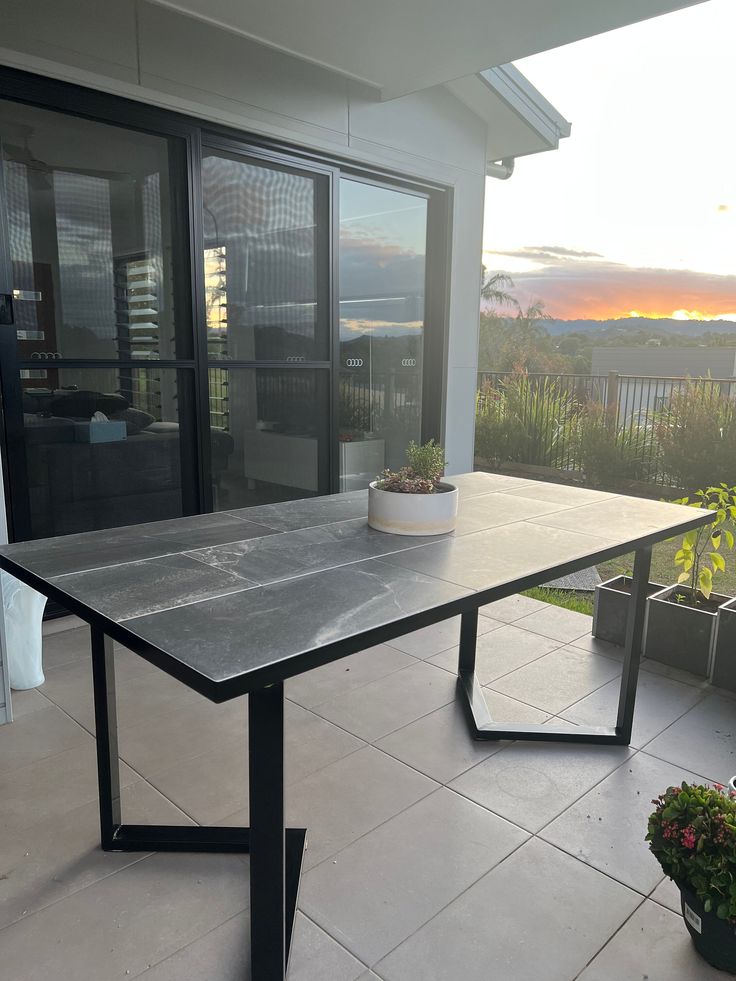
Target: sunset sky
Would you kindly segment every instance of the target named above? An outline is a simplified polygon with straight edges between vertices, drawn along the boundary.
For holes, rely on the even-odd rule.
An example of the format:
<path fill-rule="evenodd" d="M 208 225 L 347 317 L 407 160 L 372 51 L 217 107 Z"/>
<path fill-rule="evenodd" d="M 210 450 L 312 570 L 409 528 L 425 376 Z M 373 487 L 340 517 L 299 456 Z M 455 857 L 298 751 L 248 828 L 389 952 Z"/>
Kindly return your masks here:
<path fill-rule="evenodd" d="M 702 319 L 736 319 L 736 76 L 735 66 L 736 0 L 710 0 L 703 4 L 517 62 L 517 67 L 573 125 L 571 137 L 562 142 L 559 150 L 518 159 L 514 175 L 507 181 L 487 180 L 484 244 L 484 262 L 489 269 L 508 271 L 513 276 L 521 303 L 540 298 L 551 315 L 561 319 L 626 317 L 632 315 Z"/>

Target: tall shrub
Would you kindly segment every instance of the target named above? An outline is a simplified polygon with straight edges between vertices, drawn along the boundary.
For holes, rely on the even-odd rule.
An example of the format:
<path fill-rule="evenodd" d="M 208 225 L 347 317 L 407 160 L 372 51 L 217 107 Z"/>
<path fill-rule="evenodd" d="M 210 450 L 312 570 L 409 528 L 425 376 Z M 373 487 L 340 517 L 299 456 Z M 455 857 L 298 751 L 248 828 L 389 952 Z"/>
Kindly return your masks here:
<path fill-rule="evenodd" d="M 689 380 L 682 389 L 672 392 L 667 406 L 658 413 L 655 430 L 661 450 L 663 468 L 673 485 L 689 490 L 714 485 L 725 479 L 731 484 L 736 476 L 736 400 L 723 394 L 720 384 L 705 379 Z"/>
<path fill-rule="evenodd" d="M 559 379 L 554 376 L 542 376 L 530 377 L 526 371 L 516 371 L 504 383 L 504 392 L 510 414 L 521 421 L 526 435 L 527 447 L 524 462 L 551 467 L 563 468 L 570 449 L 570 438 L 575 417 L 580 407 L 575 395 L 564 388 Z"/>
<path fill-rule="evenodd" d="M 504 390 L 487 386 L 483 391 L 478 393 L 476 400 L 475 453 L 491 466 L 496 467 L 505 462 L 523 462 L 529 457 L 529 437 L 522 421 L 511 409 Z"/>
<path fill-rule="evenodd" d="M 658 451 L 653 429 L 633 421 L 619 426 L 615 410 L 609 410 L 603 404 L 593 402 L 586 405 L 576 418 L 572 440 L 576 463 L 583 470 L 587 486 L 605 489 L 615 489 L 628 480 L 646 481 L 656 471 Z"/>

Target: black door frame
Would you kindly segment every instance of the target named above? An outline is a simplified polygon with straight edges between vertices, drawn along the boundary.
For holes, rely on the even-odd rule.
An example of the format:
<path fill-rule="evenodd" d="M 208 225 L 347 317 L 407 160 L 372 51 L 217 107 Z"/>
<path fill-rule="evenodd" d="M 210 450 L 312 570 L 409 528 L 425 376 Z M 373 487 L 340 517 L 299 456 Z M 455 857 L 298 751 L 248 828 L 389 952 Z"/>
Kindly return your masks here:
<path fill-rule="evenodd" d="M 328 300 L 331 321 L 329 365 L 318 365 L 329 372 L 329 490 L 339 490 L 337 424 L 339 369 L 339 176 L 343 176 L 425 196 L 428 202 L 423 390 L 426 395 L 437 392 L 439 396 L 422 398 L 422 439 L 442 438 L 446 383 L 445 361 L 447 349 L 452 187 L 437 182 L 409 177 L 378 166 L 361 164 L 347 157 L 303 148 L 86 87 L 0 66 L 0 98 L 182 141 L 186 187 L 172 179 L 171 196 L 186 210 L 181 222 L 189 232 L 179 244 L 183 272 L 188 261 L 187 323 L 192 339 L 192 358 L 150 364 L 193 371 L 194 405 L 190 410 L 192 464 L 197 481 L 184 513 L 213 511 L 210 457 L 208 367 L 203 263 L 199 260 L 204 239 L 203 226 L 201 167 L 203 144 L 302 171 L 328 175 L 330 192 L 327 197 L 329 295 Z M 24 366 L 10 355 L 9 339 L 15 340 L 13 327 L 0 328 L 0 385 L 11 410 L 3 415 L 0 449 L 7 478 L 18 467 L 25 473 L 19 368 Z M 31 537 L 27 489 L 16 480 L 5 482 L 9 530 L 13 541 Z M 91 367 L 99 363 L 92 360 L 80 364 Z M 4 237 L 0 228 L 0 250 Z"/>

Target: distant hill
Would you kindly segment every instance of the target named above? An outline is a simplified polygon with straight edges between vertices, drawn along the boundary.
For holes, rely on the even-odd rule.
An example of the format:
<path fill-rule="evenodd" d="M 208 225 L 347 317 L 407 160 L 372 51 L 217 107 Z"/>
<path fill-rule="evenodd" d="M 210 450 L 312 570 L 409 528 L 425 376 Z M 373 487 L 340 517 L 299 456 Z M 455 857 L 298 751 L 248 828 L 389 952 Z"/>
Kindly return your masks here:
<path fill-rule="evenodd" d="M 736 334 L 736 322 L 726 320 L 704 321 L 689 320 L 685 321 L 666 318 L 659 319 L 642 317 L 632 317 L 607 320 L 546 320 L 544 325 L 549 334 L 555 336 L 576 332 L 585 333 L 606 333 L 609 337 L 619 331 L 623 334 L 633 330 L 643 330 L 656 334 L 689 337 L 699 337 L 704 335 L 721 333 Z"/>

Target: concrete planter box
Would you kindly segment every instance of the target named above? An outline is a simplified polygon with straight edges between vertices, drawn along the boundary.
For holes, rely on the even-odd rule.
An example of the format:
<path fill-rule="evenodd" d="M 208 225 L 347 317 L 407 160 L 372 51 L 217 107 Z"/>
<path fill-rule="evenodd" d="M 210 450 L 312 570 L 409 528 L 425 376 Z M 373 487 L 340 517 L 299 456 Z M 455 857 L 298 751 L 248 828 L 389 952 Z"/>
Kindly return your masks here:
<path fill-rule="evenodd" d="M 714 646 L 713 667 L 711 680 L 714 685 L 736 692 L 736 599 L 732 599 L 721 606 L 718 612 L 715 634 Z"/>
<path fill-rule="evenodd" d="M 592 634 L 598 639 L 620 646 L 625 644 L 628 607 L 631 591 L 631 578 L 626 576 L 618 576 L 598 585 L 595 589 Z M 665 584 L 648 582 L 647 597 L 663 589 Z"/>
<path fill-rule="evenodd" d="M 412 494 L 380 490 L 373 481 L 369 486 L 368 511 L 368 523 L 371 528 L 387 533 L 411 536 L 422 536 L 437 535 L 453 531 L 456 523 L 458 500 L 458 489 L 449 483 L 439 483 L 434 493 L 426 494 Z"/>
<path fill-rule="evenodd" d="M 707 608 L 698 608 L 674 602 L 669 598 L 677 591 L 685 591 L 682 586 L 670 586 L 649 597 L 645 633 L 645 653 L 646 657 L 685 671 L 705 677 L 709 676 L 719 606 L 727 602 L 729 597 L 713 593 Z"/>

